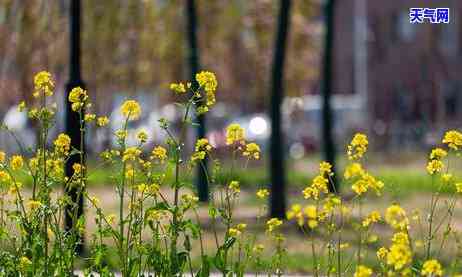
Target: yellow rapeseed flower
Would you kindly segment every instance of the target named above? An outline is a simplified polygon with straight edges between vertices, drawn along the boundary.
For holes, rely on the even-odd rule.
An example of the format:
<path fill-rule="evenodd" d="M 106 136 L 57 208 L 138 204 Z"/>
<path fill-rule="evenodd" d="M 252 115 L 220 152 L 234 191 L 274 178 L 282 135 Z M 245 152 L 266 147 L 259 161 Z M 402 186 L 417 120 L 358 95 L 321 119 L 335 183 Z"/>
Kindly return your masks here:
<path fill-rule="evenodd" d="M 446 132 L 442 141 L 443 143 L 448 145 L 448 147 L 452 149 L 457 151 L 462 145 L 462 133 L 458 132 L 460 131 L 453 130 L 449 130 L 451 131 Z"/>
<path fill-rule="evenodd" d="M 104 116 L 100 116 L 102 117 L 98 117 L 97 120 L 97 126 L 101 127 L 106 126 L 109 122 L 109 121 L 108 117 Z"/>
<path fill-rule="evenodd" d="M 371 276 L 373 272 L 372 269 L 369 268 L 365 266 L 361 265 L 359 265 L 356 269 L 355 274 L 354 272 L 354 277 L 369 277 Z"/>
<path fill-rule="evenodd" d="M 359 133 L 355 134 L 350 144 L 347 148 L 347 153 L 350 160 L 356 160 L 362 158 L 365 153 L 367 150 L 368 144 L 368 140 L 366 135 L 364 134 Z"/>
<path fill-rule="evenodd" d="M 171 83 L 170 86 L 170 90 L 174 91 L 176 93 L 181 94 L 186 92 L 186 89 L 184 84 L 182 83 Z"/>
<path fill-rule="evenodd" d="M 67 134 L 62 134 L 64 133 L 60 134 L 59 134 L 57 138 L 54 142 L 56 152 L 60 153 L 61 154 L 66 154 L 68 153 L 70 149 L 71 139 Z"/>
<path fill-rule="evenodd" d="M 245 132 L 243 128 L 238 124 L 237 123 L 233 123 L 229 125 L 226 130 L 226 144 L 229 145 L 236 143 L 244 144 L 245 136 Z"/>
<path fill-rule="evenodd" d="M 386 258 L 388 254 L 388 250 L 384 247 L 380 247 L 382 248 L 379 248 L 376 254 L 379 260 L 385 260 L 385 258 Z"/>
<path fill-rule="evenodd" d="M 152 154 L 151 159 L 156 159 L 160 161 L 161 162 L 165 161 L 167 158 L 167 151 L 164 147 L 160 146 L 156 146 L 153 150 L 151 154 Z"/>
<path fill-rule="evenodd" d="M 34 78 L 34 88 L 35 90 L 33 94 L 33 97 L 37 98 L 38 97 L 42 94 L 42 95 L 47 96 L 53 96 L 54 82 L 50 73 L 46 71 L 42 71 L 38 73 L 37 73 Z"/>
<path fill-rule="evenodd" d="M 373 223 L 374 223 L 378 222 L 381 218 L 381 216 L 379 212 L 377 211 L 373 211 L 363 220 L 362 225 L 364 227 L 368 227 Z"/>
<path fill-rule="evenodd" d="M 140 117 L 141 113 L 141 108 L 138 102 L 134 100 L 126 100 L 122 105 L 120 109 L 122 114 L 129 120 L 136 120 Z"/>
<path fill-rule="evenodd" d="M 431 175 L 441 172 L 441 169 L 442 171 L 444 165 L 442 161 L 434 159 L 429 161 L 426 168 L 428 173 Z"/>
<path fill-rule="evenodd" d="M 140 130 L 137 134 L 137 139 L 138 139 L 140 143 L 145 143 L 148 139 L 148 135 L 146 131 L 144 130 Z"/>
<path fill-rule="evenodd" d="M 234 193 L 240 193 L 240 183 L 237 181 L 231 181 L 229 184 L 228 188 Z"/>
<path fill-rule="evenodd" d="M 332 166 L 329 162 L 323 161 L 322 161 L 319 166 L 320 175 L 329 175 L 329 176 L 333 174 L 332 171 Z"/>
<path fill-rule="evenodd" d="M 275 218 L 272 218 L 268 220 L 266 224 L 267 226 L 267 231 L 270 233 L 274 231 L 275 229 L 281 225 L 282 225 L 283 221 L 279 219 Z"/>
<path fill-rule="evenodd" d="M 33 210 L 37 210 L 36 209 L 41 207 L 42 205 L 42 203 L 40 201 L 30 200 L 27 203 L 27 204 L 29 208 L 29 209 Z"/>
<path fill-rule="evenodd" d="M 22 168 L 23 166 L 23 157 L 19 155 L 13 155 L 11 158 L 10 163 L 10 167 L 11 165 L 12 170 L 17 170 Z"/>
<path fill-rule="evenodd" d="M 251 158 L 253 157 L 256 161 L 257 160 L 260 158 L 260 153 L 261 151 L 259 145 L 255 143 L 248 143 L 250 144 L 246 144 L 246 147 L 243 153 L 243 157 L 244 156 Z"/>
<path fill-rule="evenodd" d="M 80 87 L 74 87 L 69 94 L 68 99 L 72 104 L 72 110 L 74 111 L 78 111 L 84 107 L 85 103 L 88 99 L 88 95 L 86 91 Z"/>
<path fill-rule="evenodd" d="M 6 153 L 4 151 L 0 151 L 0 163 L 4 163 L 6 159 Z"/>
<path fill-rule="evenodd" d="M 393 244 L 387 254 L 387 264 L 391 266 L 397 271 L 404 269 L 404 267 L 412 262 L 412 254 L 409 246 L 404 244 Z"/>
<path fill-rule="evenodd" d="M 256 196 L 260 199 L 264 199 L 268 197 L 269 195 L 270 194 L 268 189 L 260 189 L 256 192 Z"/>
<path fill-rule="evenodd" d="M 431 151 L 430 158 L 431 159 L 435 159 L 439 160 L 447 156 L 447 151 L 441 148 L 435 148 Z"/>
<path fill-rule="evenodd" d="M 405 210 L 398 205 L 397 204 L 393 204 L 387 208 L 385 215 L 385 220 L 389 225 L 395 229 L 403 230 L 408 228 L 409 223 Z"/>
<path fill-rule="evenodd" d="M 28 257 L 24 256 L 23 256 L 20 258 L 19 265 L 21 271 L 26 271 L 32 264 L 32 263 Z"/>
<path fill-rule="evenodd" d="M 437 260 L 433 259 L 432 260 L 428 260 L 424 262 L 421 273 L 423 277 L 424 276 L 432 277 L 437 276 L 442 276 L 443 274 L 442 266 L 441 265 Z"/>

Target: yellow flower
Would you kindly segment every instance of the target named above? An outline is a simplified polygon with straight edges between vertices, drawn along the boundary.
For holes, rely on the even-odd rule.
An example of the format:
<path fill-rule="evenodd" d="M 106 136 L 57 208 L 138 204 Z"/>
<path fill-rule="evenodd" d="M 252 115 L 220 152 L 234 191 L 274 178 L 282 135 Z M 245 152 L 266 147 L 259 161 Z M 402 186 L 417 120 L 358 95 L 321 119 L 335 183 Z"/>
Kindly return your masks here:
<path fill-rule="evenodd" d="M 249 157 L 252 158 L 252 157 L 256 160 L 258 160 L 260 157 L 260 153 L 261 151 L 259 145 L 255 143 L 250 143 L 246 145 L 246 148 L 244 152 L 243 151 L 243 156 Z"/>
<path fill-rule="evenodd" d="M 136 120 L 140 117 L 141 113 L 141 108 L 138 102 L 134 100 L 127 100 L 122 104 L 121 109 L 121 113 L 129 120 Z"/>
<path fill-rule="evenodd" d="M 148 135 L 146 131 L 142 130 L 140 130 L 137 134 L 137 138 L 140 142 L 141 143 L 145 143 L 147 141 L 148 137 Z"/>
<path fill-rule="evenodd" d="M 99 198 L 95 197 L 97 196 L 92 196 L 91 198 L 90 196 L 90 201 L 92 202 L 94 206 L 98 206 L 100 202 Z"/>
<path fill-rule="evenodd" d="M 387 264 L 393 266 L 394 270 L 398 271 L 403 269 L 404 267 L 412 262 L 412 254 L 408 245 L 402 244 L 393 244 L 387 254 Z"/>
<path fill-rule="evenodd" d="M 203 88 L 206 94 L 206 106 L 210 106 L 214 104 L 215 104 L 215 94 L 217 87 L 218 83 L 215 74 L 211 72 L 207 71 L 200 71 L 202 72 L 196 74 L 196 80 L 201 88 Z"/>
<path fill-rule="evenodd" d="M 181 197 L 184 203 L 184 205 L 188 206 L 192 206 L 196 205 L 199 200 L 200 199 L 196 196 L 191 194 L 183 194 L 182 197 Z"/>
<path fill-rule="evenodd" d="M 5 182 L 5 183 L 10 181 L 11 179 L 10 175 L 5 171 L 4 170 L 0 170 L 0 181 Z"/>
<path fill-rule="evenodd" d="M 268 197 L 269 196 L 269 192 L 268 189 L 260 189 L 256 192 L 256 196 L 260 199 L 264 199 Z"/>
<path fill-rule="evenodd" d="M 359 265 L 356 270 L 354 277 L 370 277 L 372 275 L 373 271 L 369 268 L 365 266 L 361 265 Z"/>
<path fill-rule="evenodd" d="M 185 93 L 186 91 L 186 89 L 183 83 L 171 83 L 170 86 L 170 90 L 171 90 L 179 94 Z"/>
<path fill-rule="evenodd" d="M 350 244 L 348 243 L 341 243 L 339 246 L 340 250 L 346 249 L 350 247 Z"/>
<path fill-rule="evenodd" d="M 31 200 L 29 200 L 27 204 L 29 208 L 29 209 L 34 210 L 41 207 L 42 205 L 43 204 L 39 201 Z"/>
<path fill-rule="evenodd" d="M 68 153 L 70 149 L 71 139 L 68 135 L 61 133 L 63 134 L 58 135 L 57 139 L 54 141 L 55 149 L 58 153 L 65 154 L 67 154 Z"/>
<path fill-rule="evenodd" d="M 19 265 L 21 271 L 26 271 L 32 264 L 32 263 L 29 258 L 28 258 L 24 256 L 23 256 L 20 258 Z"/>
<path fill-rule="evenodd" d="M 367 150 L 368 144 L 368 140 L 366 135 L 360 133 L 356 133 L 358 134 L 355 134 L 349 146 L 348 145 L 347 153 L 350 160 L 356 160 L 361 158 Z"/>
<path fill-rule="evenodd" d="M 23 112 L 26 107 L 26 105 L 25 101 L 21 101 L 19 105 L 18 106 L 18 110 L 19 112 Z"/>
<path fill-rule="evenodd" d="M 456 190 L 458 193 L 462 193 L 462 183 L 458 182 L 460 183 L 457 183 L 455 184 Z"/>
<path fill-rule="evenodd" d="M 317 210 L 316 206 L 313 205 L 309 205 L 304 208 L 304 213 L 308 218 L 315 219 L 317 216 Z"/>
<path fill-rule="evenodd" d="M 319 191 L 318 189 L 311 186 L 307 186 L 302 192 L 305 199 L 315 198 L 313 199 L 317 200 L 319 196 Z"/>
<path fill-rule="evenodd" d="M 151 154 L 152 154 L 151 159 L 156 159 L 162 162 L 167 159 L 167 151 L 164 147 L 160 146 L 158 146 L 154 148 Z"/>
<path fill-rule="evenodd" d="M 143 193 L 146 191 L 147 187 L 148 186 L 144 183 L 142 183 L 138 185 L 137 188 L 138 192 Z"/>
<path fill-rule="evenodd" d="M 311 186 L 317 189 L 319 192 L 328 193 L 328 186 L 329 180 L 323 176 L 319 175 L 314 178 Z"/>
<path fill-rule="evenodd" d="M 231 181 L 228 186 L 230 190 L 234 193 L 240 193 L 240 185 L 238 181 Z"/>
<path fill-rule="evenodd" d="M 244 130 L 239 124 L 235 123 L 233 123 L 228 126 L 226 130 L 226 144 L 229 145 L 236 143 L 244 144 L 245 134 Z"/>
<path fill-rule="evenodd" d="M 447 156 L 447 151 L 446 151 L 441 148 L 436 148 L 432 150 L 430 155 L 430 159 L 435 159 L 439 160 Z"/>
<path fill-rule="evenodd" d="M 46 71 L 42 71 L 38 73 L 37 73 L 34 78 L 34 86 L 35 90 L 32 96 L 36 98 L 39 97 L 41 93 L 42 94 L 46 96 L 53 96 L 54 82 L 50 73 Z"/>
<path fill-rule="evenodd" d="M 437 260 L 433 259 L 431 260 L 427 260 L 423 265 L 422 270 L 421 272 L 422 276 L 441 276 L 443 275 L 443 271 L 441 265 Z"/>
<path fill-rule="evenodd" d="M 201 151 L 205 151 L 207 152 L 212 150 L 212 146 L 209 143 L 208 139 L 204 138 L 200 138 L 202 139 L 198 139 L 195 146 L 195 151 L 197 152 Z"/>
<path fill-rule="evenodd" d="M 246 229 L 247 225 L 248 224 L 242 223 L 238 224 L 237 223 L 236 227 L 238 230 L 243 231 Z"/>
<path fill-rule="evenodd" d="M 6 159 L 6 153 L 4 151 L 0 151 L 0 163 L 4 163 Z"/>
<path fill-rule="evenodd" d="M 75 111 L 79 111 L 84 106 L 86 101 L 88 100 L 88 96 L 86 90 L 85 90 L 80 87 L 74 87 L 69 94 L 68 99 L 72 104 L 72 110 Z"/>
<path fill-rule="evenodd" d="M 382 247 L 378 249 L 377 253 L 376 253 L 379 260 L 383 260 L 387 257 L 388 253 L 388 250 L 384 247 Z"/>
<path fill-rule="evenodd" d="M 357 181 L 352 185 L 352 190 L 359 196 L 366 192 L 368 187 L 366 182 L 362 179 Z"/>
<path fill-rule="evenodd" d="M 200 138 L 202 139 L 198 139 L 195 146 L 195 152 L 191 157 L 191 159 L 192 161 L 201 160 L 205 159 L 206 155 L 206 154 L 212 150 L 212 146 L 210 145 L 208 140 L 205 138 Z"/>
<path fill-rule="evenodd" d="M 235 228 L 230 228 L 228 231 L 228 235 L 231 237 L 236 237 L 240 235 L 241 233 L 242 232 Z"/>
<path fill-rule="evenodd" d="M 449 183 L 453 178 L 453 175 L 448 173 L 444 174 L 442 174 L 441 178 L 445 183 Z"/>
<path fill-rule="evenodd" d="M 448 147 L 454 150 L 458 150 L 461 145 L 462 147 L 462 134 L 459 132 L 455 130 L 451 130 L 451 131 L 446 132 L 442 141 L 443 143 L 448 145 Z"/>
<path fill-rule="evenodd" d="M 160 190 L 160 186 L 158 184 L 154 183 L 150 185 L 149 185 L 147 189 L 147 193 L 154 195 L 158 194 Z"/>
<path fill-rule="evenodd" d="M 80 174 L 82 171 L 83 167 L 82 165 L 78 163 L 74 163 L 72 167 L 74 171 L 74 174 Z"/>
<path fill-rule="evenodd" d="M 199 84 L 202 87 L 207 91 L 215 91 L 218 85 L 216 77 L 214 73 L 207 71 L 202 71 L 196 74 L 196 80 Z"/>
<path fill-rule="evenodd" d="M 392 239 L 391 239 L 394 244 L 398 244 L 409 245 L 409 238 L 407 234 L 408 233 L 402 232 L 398 232 L 393 235 Z"/>
<path fill-rule="evenodd" d="M 430 160 L 427 165 L 427 172 L 431 175 L 438 173 L 442 170 L 444 165 L 442 161 L 438 160 Z"/>
<path fill-rule="evenodd" d="M 96 119 L 96 115 L 91 113 L 87 113 L 89 114 L 85 114 L 84 117 L 84 121 L 87 122 L 91 122 L 95 120 Z"/>
<path fill-rule="evenodd" d="M 272 232 L 283 223 L 282 220 L 276 218 L 272 218 L 268 220 L 266 224 L 267 226 L 267 231 L 271 233 Z"/>
<path fill-rule="evenodd" d="M 97 126 L 101 127 L 106 126 L 109 122 L 109 121 L 108 117 L 104 116 L 100 117 L 98 117 L 97 120 Z"/>
<path fill-rule="evenodd" d="M 295 204 L 293 205 L 292 205 L 290 210 L 286 212 L 286 218 L 289 220 L 296 219 L 297 223 L 299 226 L 303 226 L 305 220 L 304 219 L 302 211 L 302 208 L 300 204 Z"/>
<path fill-rule="evenodd" d="M 395 229 L 401 229 L 399 230 L 407 229 L 409 224 L 408 218 L 407 218 L 405 210 L 400 207 L 399 205 L 395 204 L 393 204 L 387 208 L 385 215 L 385 220 L 389 225 Z"/>
<path fill-rule="evenodd" d="M 110 214 L 106 217 L 106 221 L 110 224 L 111 224 L 111 225 L 115 223 L 116 219 L 116 215 L 114 214 Z"/>
<path fill-rule="evenodd" d="M 363 220 L 362 225 L 363 227 L 367 227 L 374 223 L 378 222 L 381 218 L 381 216 L 379 212 L 377 211 L 373 211 Z"/>
<path fill-rule="evenodd" d="M 123 140 L 127 137 L 128 133 L 128 131 L 120 129 L 121 130 L 116 130 L 115 132 L 115 136 L 118 138 L 116 139 Z"/>
<path fill-rule="evenodd" d="M 10 165 L 13 170 L 17 170 L 21 168 L 22 168 L 23 164 L 23 160 L 22 156 L 18 155 L 14 155 L 11 157 L 10 164 Z"/>
<path fill-rule="evenodd" d="M 320 175 L 332 175 L 332 166 L 329 162 L 323 161 L 322 161 L 319 166 Z"/>

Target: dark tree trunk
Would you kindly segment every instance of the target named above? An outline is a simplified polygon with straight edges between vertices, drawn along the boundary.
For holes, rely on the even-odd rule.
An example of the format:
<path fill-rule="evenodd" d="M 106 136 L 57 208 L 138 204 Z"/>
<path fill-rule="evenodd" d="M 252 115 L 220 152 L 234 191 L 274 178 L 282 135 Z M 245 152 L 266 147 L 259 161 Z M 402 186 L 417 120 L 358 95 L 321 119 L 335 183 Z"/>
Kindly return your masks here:
<path fill-rule="evenodd" d="M 197 20 L 196 9 L 194 0 L 187 0 L 186 14 L 187 20 L 187 26 L 188 54 L 188 59 L 189 63 L 191 80 L 194 86 L 198 84 L 194 81 L 196 73 L 198 73 L 200 68 L 197 38 Z M 197 175 L 195 180 L 197 188 L 199 200 L 202 202 L 207 202 L 209 197 L 208 196 L 208 186 L 206 173 L 208 162 L 207 158 L 203 160 L 203 166 L 199 165 L 197 168 Z M 206 138 L 206 126 L 205 113 L 197 117 L 197 121 L 198 125 L 197 130 L 197 138 Z"/>
<path fill-rule="evenodd" d="M 326 29 L 324 47 L 322 83 L 321 87 L 322 97 L 322 130 L 323 152 L 324 160 L 332 164 L 333 168 L 333 172 L 335 172 L 335 147 L 333 135 L 333 117 L 331 105 L 332 85 L 333 74 L 332 67 L 333 44 L 334 32 L 334 22 L 335 0 L 328 0 L 325 6 L 325 11 Z M 329 191 L 334 193 L 338 192 L 338 185 L 334 173 L 333 178 L 333 183 L 330 182 Z"/>
<path fill-rule="evenodd" d="M 70 23 L 70 53 L 69 76 L 69 80 L 66 86 L 66 94 L 65 101 L 66 107 L 65 130 L 71 139 L 71 147 L 77 149 L 81 149 L 80 129 L 79 116 L 77 112 L 72 111 L 71 104 L 68 100 L 67 96 L 72 89 L 76 87 L 84 88 L 84 84 L 81 78 L 81 61 L 80 56 L 81 52 L 80 45 L 80 31 L 81 5 L 80 0 L 71 0 L 69 19 Z M 74 188 L 66 189 L 66 193 L 71 200 L 78 205 L 77 219 L 70 216 L 72 208 L 71 206 L 66 206 L 65 223 L 65 228 L 70 231 L 75 224 L 74 220 L 78 220 L 83 214 L 83 198 L 79 197 L 78 188 L 72 187 Z M 80 159 L 79 155 L 71 155 L 67 161 L 65 170 L 66 176 L 70 178 L 73 174 L 72 164 L 76 163 L 80 163 Z M 76 251 L 81 254 L 83 251 L 83 239 L 82 237 Z"/>
<path fill-rule="evenodd" d="M 284 94 L 283 78 L 284 80 L 284 68 L 287 40 L 290 24 L 290 14 L 291 0 L 281 0 L 279 9 L 277 33 L 275 43 L 275 48 L 273 60 L 271 80 L 271 127 L 270 150 L 271 198 L 270 196 L 270 217 L 285 218 L 286 202 L 285 171 L 283 149 L 285 145 L 281 128 L 281 105 Z"/>

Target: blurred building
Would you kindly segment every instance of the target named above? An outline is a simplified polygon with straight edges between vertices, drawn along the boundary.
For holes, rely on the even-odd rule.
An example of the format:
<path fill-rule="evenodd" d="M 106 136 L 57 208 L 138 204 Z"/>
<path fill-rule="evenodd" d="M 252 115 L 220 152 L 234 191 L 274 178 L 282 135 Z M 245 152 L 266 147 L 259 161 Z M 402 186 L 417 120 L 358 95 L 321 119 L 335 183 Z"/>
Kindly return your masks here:
<path fill-rule="evenodd" d="M 460 127 L 462 115 L 462 92 L 462 23 L 458 17 L 462 12 L 462 0 L 389 0 L 385 1 L 375 0 L 343 0 L 336 2 L 334 67 L 334 93 L 347 94 L 366 99 L 364 112 L 368 113 L 366 125 L 386 144 L 402 144 L 408 142 L 432 143 L 432 137 L 443 130 L 452 127 Z M 410 24 L 409 19 L 409 9 L 414 7 L 433 8 L 441 7 L 450 8 L 450 24 Z M 364 29 L 364 36 L 358 35 Z"/>

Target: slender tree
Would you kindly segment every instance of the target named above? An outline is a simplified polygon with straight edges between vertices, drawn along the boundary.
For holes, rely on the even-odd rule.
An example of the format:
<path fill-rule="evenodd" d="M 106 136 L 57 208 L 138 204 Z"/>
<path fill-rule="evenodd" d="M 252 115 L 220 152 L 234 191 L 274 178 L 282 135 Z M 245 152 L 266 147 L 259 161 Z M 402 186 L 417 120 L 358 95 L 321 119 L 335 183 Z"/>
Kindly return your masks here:
<path fill-rule="evenodd" d="M 322 130 L 323 152 L 324 160 L 332 164 L 334 173 L 335 163 L 335 148 L 333 136 L 333 117 L 331 105 L 332 85 L 333 74 L 332 67 L 333 44 L 334 28 L 334 22 L 335 0 L 328 0 L 325 5 L 325 14 L 326 26 L 324 46 L 322 84 L 321 88 L 322 96 Z M 338 192 L 338 185 L 334 178 L 329 187 L 330 192 Z"/>
<path fill-rule="evenodd" d="M 187 27 L 187 38 L 189 51 L 188 56 L 191 80 L 194 80 L 196 74 L 199 70 L 200 67 L 197 40 L 197 20 L 196 9 L 194 0 L 188 0 L 186 9 Z M 196 185 L 197 187 L 199 200 L 203 202 L 208 201 L 208 186 L 206 173 L 208 161 L 204 159 L 201 165 L 197 167 Z M 204 138 L 206 135 L 206 127 L 205 114 L 203 114 L 198 116 L 197 138 Z M 197 83 L 192 82 L 196 87 Z"/>
<path fill-rule="evenodd" d="M 277 33 L 275 43 L 275 49 L 273 59 L 271 82 L 271 124 L 270 153 L 271 194 L 270 205 L 270 211 L 271 217 L 283 218 L 285 216 L 286 202 L 285 179 L 285 170 L 283 150 L 284 142 L 281 126 L 281 104 L 283 99 L 284 91 L 283 78 L 284 80 L 284 64 L 286 53 L 287 40 L 290 24 L 290 14 L 291 0 L 281 0 L 280 3 L 277 26 Z"/>
<path fill-rule="evenodd" d="M 80 0 L 72 0 L 70 7 L 70 42 L 69 79 L 66 88 L 67 95 L 73 88 L 78 87 L 84 88 L 84 84 L 81 77 L 81 67 L 80 34 L 81 3 Z M 65 129 L 71 140 L 71 147 L 75 149 L 82 149 L 84 143 L 80 137 L 80 128 L 79 115 L 71 109 L 71 104 L 66 96 L 66 110 Z M 76 225 L 74 221 L 83 216 L 83 198 L 79 196 L 76 186 L 70 188 L 66 188 L 66 193 L 74 205 L 77 204 L 78 206 L 77 218 L 72 218 L 70 210 L 71 212 L 72 207 L 68 206 L 65 216 L 65 227 L 69 230 Z M 66 176 L 70 178 L 73 174 L 73 169 L 72 167 L 74 163 L 80 163 L 79 155 L 71 155 L 66 163 Z M 79 246 L 77 250 L 81 254 L 83 250 L 83 238 L 81 238 Z"/>

